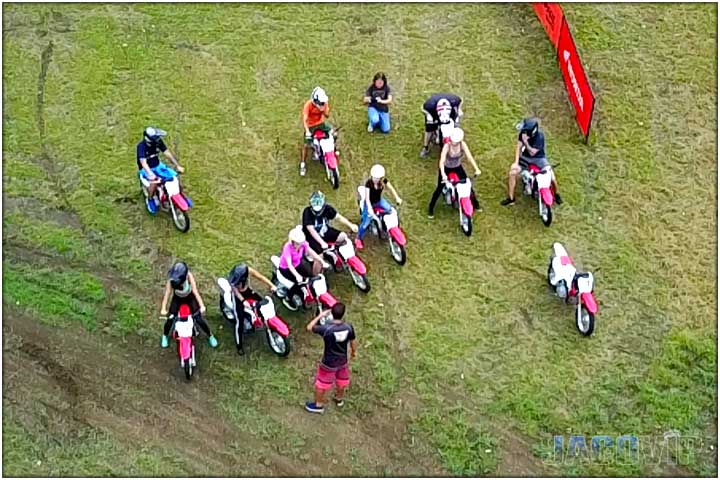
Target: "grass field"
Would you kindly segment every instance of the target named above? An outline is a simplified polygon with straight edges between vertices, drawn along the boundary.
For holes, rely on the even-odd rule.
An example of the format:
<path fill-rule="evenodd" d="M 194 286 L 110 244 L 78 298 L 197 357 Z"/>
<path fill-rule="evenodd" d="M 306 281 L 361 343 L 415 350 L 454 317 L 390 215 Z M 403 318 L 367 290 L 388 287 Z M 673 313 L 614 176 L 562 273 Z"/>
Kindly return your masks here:
<path fill-rule="evenodd" d="M 717 463 L 717 108 L 717 6 L 708 4 L 568 4 L 565 11 L 598 100 L 590 146 L 582 145 L 550 43 L 528 4 L 433 5 L 429 4 L 177 4 L 7 4 L 3 6 L 3 473 L 12 476 L 206 476 L 716 475 Z M 354 290 L 347 275 L 330 277 L 334 293 L 347 304 L 360 341 L 348 404 L 318 417 L 302 411 L 322 344 L 303 331 L 307 316 L 280 310 L 294 331 L 294 350 L 286 360 L 274 358 L 259 335 L 247 342 L 245 358 L 237 358 L 219 313 L 214 278 L 242 259 L 269 275 L 269 255 L 276 254 L 312 190 L 322 188 L 339 211 L 357 222 L 353 188 L 376 162 L 382 162 L 406 203 L 399 212 L 410 242 L 408 264 L 398 268 L 378 241 L 369 240 L 363 253 L 374 289 L 366 296 Z M 470 239 L 460 234 L 454 213 L 440 204 L 432 221 L 425 214 L 436 176 L 436 161 L 418 159 L 422 126 L 418 109 L 428 94 L 450 90 L 464 96 L 466 137 L 483 173 L 475 185 L 483 208 Z M 157 318 L 166 269 L 176 257 L 187 261 L 195 273 L 221 343 L 216 352 L 200 345 L 198 377 L 189 385 L 179 378 L 173 352 L 158 348 L 161 323 Z M 499 206 L 514 148 L 514 124 L 528 113 L 541 117 L 565 202 L 546 229 L 526 198 L 510 209 Z M 144 211 L 135 175 L 135 145 L 148 124 L 162 127 L 187 170 L 183 182 L 194 202 L 191 231 L 180 235 L 165 215 L 153 219 Z M 313 162 L 305 179 L 297 176 L 301 105 L 316 83 L 327 89 L 341 135 L 342 186 L 333 192 Z M 582 339 L 574 329 L 571 310 L 549 294 L 543 277 L 552 242 L 563 242 L 580 265 L 595 272 L 600 311 L 595 336 Z M 695 441 L 670 452 L 675 464 L 641 454 L 638 461 L 552 459 L 552 435 L 638 435 L 642 447 L 670 430 Z M 368 135 L 360 97 L 376 70 L 386 71 L 395 94 L 390 136 Z"/>

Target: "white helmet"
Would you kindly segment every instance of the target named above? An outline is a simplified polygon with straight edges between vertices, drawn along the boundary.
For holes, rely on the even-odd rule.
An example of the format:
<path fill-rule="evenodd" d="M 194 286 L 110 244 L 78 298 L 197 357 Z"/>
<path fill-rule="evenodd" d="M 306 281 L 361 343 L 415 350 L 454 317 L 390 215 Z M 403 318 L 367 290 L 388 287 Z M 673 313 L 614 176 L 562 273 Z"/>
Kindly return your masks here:
<path fill-rule="evenodd" d="M 326 92 L 319 86 L 314 88 L 311 94 L 311 100 L 316 104 L 321 105 L 327 103 L 328 99 Z"/>
<path fill-rule="evenodd" d="M 371 167 L 370 173 L 371 177 L 376 178 L 383 178 L 385 175 L 385 170 L 383 166 L 379 164 L 376 164 Z"/>
<path fill-rule="evenodd" d="M 441 98 L 437 103 L 436 106 L 436 110 L 439 111 L 443 109 L 449 109 L 451 108 L 451 104 L 449 100 L 445 98 Z"/>
<path fill-rule="evenodd" d="M 302 229 L 302 226 L 298 225 L 289 232 L 289 240 L 296 243 L 301 243 L 305 242 L 306 238 L 306 237 Z"/>
<path fill-rule="evenodd" d="M 463 141 L 464 137 L 464 131 L 460 128 L 454 128 L 451 134 L 450 139 L 452 143 L 458 143 Z"/>

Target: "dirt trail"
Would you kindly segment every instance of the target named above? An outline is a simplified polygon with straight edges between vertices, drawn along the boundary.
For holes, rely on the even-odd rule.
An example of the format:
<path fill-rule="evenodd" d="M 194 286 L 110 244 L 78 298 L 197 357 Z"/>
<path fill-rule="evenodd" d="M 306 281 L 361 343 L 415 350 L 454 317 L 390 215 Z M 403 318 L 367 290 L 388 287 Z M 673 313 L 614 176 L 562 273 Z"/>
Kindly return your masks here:
<path fill-rule="evenodd" d="M 89 335 L 81 330 L 66 329 L 62 334 L 6 306 L 4 310 L 3 341 L 3 402 L 20 421 L 58 435 L 70 434 L 86 425 L 106 432 L 127 446 L 165 446 L 187 457 L 197 469 L 187 474 L 221 476 L 295 476 L 299 475 L 328 476 L 391 474 L 441 475 L 431 458 L 415 458 L 404 446 L 405 425 L 402 412 L 383 412 L 363 418 L 331 412 L 323 416 L 310 416 L 294 405 L 273 406 L 274 417 L 286 431 L 298 432 L 318 445 L 309 445 L 295 458 L 287 452 L 278 452 L 276 445 L 245 433 L 230 423 L 211 403 L 213 396 L 211 378 L 200 375 L 188 384 L 178 376 L 173 359 L 167 355 L 148 355 L 136 346 L 123 351 L 101 335 Z M 242 448 L 247 445 L 252 446 L 252 454 Z M 333 452 L 328 456 L 325 445 Z M 355 456 L 347 455 L 354 448 Z"/>

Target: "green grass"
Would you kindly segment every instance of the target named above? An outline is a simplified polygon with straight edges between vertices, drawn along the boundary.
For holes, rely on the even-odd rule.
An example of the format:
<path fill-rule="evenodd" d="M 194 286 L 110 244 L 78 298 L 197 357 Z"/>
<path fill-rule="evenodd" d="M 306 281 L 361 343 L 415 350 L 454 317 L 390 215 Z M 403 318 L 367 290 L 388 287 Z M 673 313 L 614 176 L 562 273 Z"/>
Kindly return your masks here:
<path fill-rule="evenodd" d="M 373 163 L 382 162 L 405 202 L 400 213 L 409 241 L 407 266 L 394 266 L 384 246 L 370 238 L 363 253 L 374 289 L 366 296 L 354 292 L 346 275 L 330 277 L 333 292 L 346 303 L 361 344 L 345 419 L 366 418 L 378 410 L 392 412 L 399 399 L 420 398 L 410 413 L 413 432 L 436 452 L 431 460 L 453 475 L 504 475 L 510 449 L 498 439 L 507 427 L 534 446 L 526 455 L 539 462 L 554 434 L 654 435 L 671 430 L 718 439 L 712 425 L 716 419 L 717 133 L 717 6 L 700 4 L 567 4 L 566 14 L 598 100 L 590 146 L 582 144 L 550 43 L 528 4 L 463 4 L 439 16 L 436 5 L 205 4 L 169 6 L 160 4 L 67 5 L 19 4 L 4 6 L 3 188 L 13 202 L 31 198 L 49 210 L 70 210 L 81 226 L 75 229 L 19 208 L 4 213 L 5 239 L 86 263 L 85 270 L 32 268 L 5 259 L 3 294 L 45 321 L 64 326 L 77 321 L 92 330 L 100 308 L 114 313 L 108 324 L 117 336 L 159 336 L 156 314 L 166 268 L 174 258 L 186 259 L 195 273 L 222 347 L 201 360 L 211 374 L 199 388 L 238 430 L 257 438 L 260 446 L 279 443 L 302 465 L 300 442 L 319 441 L 321 428 L 288 420 L 272 423 L 272 408 L 298 408 L 311 393 L 311 376 L 322 344 L 303 331 L 305 316 L 279 310 L 293 330 L 294 351 L 288 359 L 275 359 L 260 337 L 251 340 L 246 357 L 239 360 L 217 313 L 214 279 L 242 259 L 269 275 L 269 255 L 277 253 L 312 190 L 321 188 L 344 216 L 358 220 L 353 191 Z M 435 161 L 419 160 L 420 106 L 429 93 L 450 90 L 465 97 L 465 136 L 483 172 L 475 185 L 483 207 L 470 240 L 460 235 L 452 212 L 440 204 L 431 222 L 424 213 L 435 182 Z M 554 225 L 545 229 L 527 198 L 508 209 L 500 207 L 518 119 L 530 113 L 540 116 L 566 204 L 557 210 Z M 191 231 L 179 235 L 165 214 L 152 219 L 140 204 L 133 152 L 143 127 L 151 123 L 169 131 L 169 142 L 187 170 L 182 180 L 194 202 Z M 313 162 L 305 179 L 297 176 L 302 102 L 318 83 L 328 92 L 340 136 L 342 186 L 332 191 Z M 549 295 L 543 279 L 552 242 L 562 241 L 580 266 L 595 272 L 600 311 L 595 336 L 582 339 L 574 329 L 571 309 Z M 368 135 L 361 94 L 376 70 L 385 71 L 395 92 L 390 136 Z M 576 463 L 559 467 L 562 475 L 667 475 L 664 465 Z M 44 132 L 39 131 L 37 96 L 41 54 L 50 40 L 54 43 L 44 88 Z M 708 475 L 717 459 L 698 447 L 683 467 L 695 475 Z M 376 472 L 367 446 L 358 445 L 348 462 L 353 473 Z M 124 280 L 110 296 L 88 273 L 94 266 Z M 138 474 L 154 474 L 152 460 L 138 463 Z M 4 462 L 22 473 L 21 455 Z M 410 448 L 392 441 L 400 453 Z M 328 55 L 319 62 L 312 52 Z"/>
<path fill-rule="evenodd" d="M 88 330 L 94 330 L 98 324 L 97 305 L 106 298 L 102 284 L 95 278 L 82 272 L 58 272 L 45 268 L 40 268 L 19 264 L 12 264 L 5 262 L 3 266 L 3 294 L 5 301 L 33 312 L 41 321 L 54 325 L 68 325 L 72 322 L 78 322 Z"/>

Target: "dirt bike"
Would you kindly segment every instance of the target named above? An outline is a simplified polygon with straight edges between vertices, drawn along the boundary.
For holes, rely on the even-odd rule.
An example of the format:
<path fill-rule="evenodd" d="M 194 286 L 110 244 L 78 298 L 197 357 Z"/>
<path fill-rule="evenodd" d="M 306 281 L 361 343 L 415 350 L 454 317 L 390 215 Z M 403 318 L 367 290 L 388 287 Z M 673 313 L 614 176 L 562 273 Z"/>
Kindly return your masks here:
<path fill-rule="evenodd" d="M 390 212 L 386 212 L 378 206 L 374 208 L 375 215 L 372 219 L 370 224 L 369 231 L 381 239 L 387 239 L 389 244 L 390 253 L 393 259 L 400 265 L 406 264 L 406 248 L 407 240 L 405 234 L 399 225 L 399 218 L 397 210 L 393 207 Z M 364 200 L 365 186 L 358 186 L 358 205 L 360 208 L 360 215 L 362 216 L 362 207 Z"/>
<path fill-rule="evenodd" d="M 548 283 L 558 297 L 565 300 L 568 304 L 577 305 L 575 320 L 577 330 L 584 336 L 589 336 L 593 333 L 595 326 L 595 316 L 598 312 L 598 306 L 593 293 L 594 285 L 594 278 L 591 272 L 579 272 L 574 265 L 572 260 L 563 246 L 556 241 L 553 245 L 553 253 L 550 258 L 547 275 Z"/>
<path fill-rule="evenodd" d="M 445 183 L 442 193 L 446 204 L 458 209 L 461 229 L 466 236 L 471 236 L 472 232 L 472 218 L 474 209 L 471 198 L 472 188 L 472 182 L 469 177 L 461 181 L 455 172 L 450 172 Z"/>
<path fill-rule="evenodd" d="M 158 179 L 152 182 L 158 185 L 155 191 L 155 198 L 161 210 L 165 212 L 169 212 L 172 217 L 174 225 L 178 230 L 184 233 L 188 231 L 190 227 L 190 219 L 187 212 L 192 207 L 193 203 L 180 189 L 180 185 L 177 172 L 169 167 L 163 166 L 155 169 L 155 173 Z M 146 199 L 148 195 L 148 191 L 141 179 L 141 188 Z"/>
<path fill-rule="evenodd" d="M 340 128 L 332 129 L 328 133 L 320 129 L 315 130 L 312 143 L 313 149 L 313 160 L 322 160 L 325 167 L 327 179 L 331 184 L 334 189 L 338 189 L 340 184 L 339 167 L 338 153 L 335 142 L 337 138 Z"/>
<path fill-rule="evenodd" d="M 195 350 L 193 338 L 199 334 L 193 318 L 200 313 L 191 313 L 188 305 L 182 304 L 179 309 L 177 316 L 174 321 L 172 337 L 177 343 L 177 350 L 181 369 L 183 369 L 185 374 L 186 380 L 191 380 L 196 364 Z M 168 318 L 173 318 L 173 315 L 169 315 Z"/>
<path fill-rule="evenodd" d="M 246 299 L 238 309 L 237 299 L 228 280 L 222 277 L 217 279 L 217 284 L 220 290 L 220 310 L 225 320 L 235 328 L 236 321 L 243 322 L 235 334 L 240 335 L 240 344 L 242 349 L 242 334 L 264 329 L 269 348 L 278 356 L 285 357 L 290 353 L 291 346 L 289 337 L 290 331 L 288 326 L 276 313 L 272 298 L 266 295 L 260 302 L 253 299 Z M 240 315 L 241 319 L 236 319 L 236 315 Z M 241 313 L 248 313 L 247 317 Z"/>
<path fill-rule="evenodd" d="M 524 186 L 524 195 L 531 195 L 538 200 L 538 206 L 539 214 L 544 225 L 550 227 L 553 218 L 552 209 L 555 199 L 551 186 L 552 178 L 552 169 L 549 165 L 542 169 L 533 164 L 529 164 L 529 170 L 522 169 L 521 176 Z"/>
<path fill-rule="evenodd" d="M 331 266 L 336 274 L 345 271 L 349 272 L 355 286 L 364 293 L 369 292 L 371 287 L 370 283 L 367 277 L 367 268 L 363 261 L 357 256 L 352 243 L 349 239 L 344 244 L 328 243 L 328 248 L 322 252 L 323 256 Z"/>
<path fill-rule="evenodd" d="M 279 269 L 280 257 L 272 255 L 271 260 L 273 268 L 272 281 L 277 288 L 275 295 L 281 299 L 286 308 L 291 311 L 296 311 L 302 308 L 306 310 L 315 304 L 317 315 L 324 309 L 331 309 L 337 302 L 335 298 L 328 290 L 326 281 L 323 274 L 308 278 L 297 284 L 297 289 L 295 279 L 286 278 Z"/>

